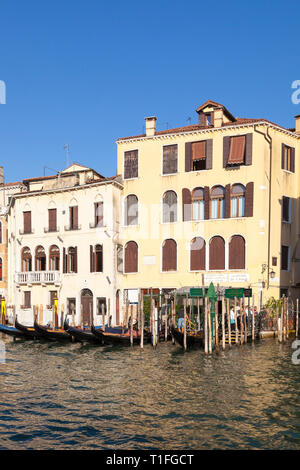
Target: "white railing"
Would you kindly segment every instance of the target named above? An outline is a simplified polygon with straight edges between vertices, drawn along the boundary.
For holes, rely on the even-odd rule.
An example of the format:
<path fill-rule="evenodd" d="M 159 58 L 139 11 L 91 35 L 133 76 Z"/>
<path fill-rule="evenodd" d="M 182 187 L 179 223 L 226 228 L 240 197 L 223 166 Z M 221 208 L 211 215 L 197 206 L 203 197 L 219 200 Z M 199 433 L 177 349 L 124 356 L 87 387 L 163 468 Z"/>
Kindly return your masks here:
<path fill-rule="evenodd" d="M 31 284 L 48 283 L 52 284 L 60 282 L 61 278 L 60 272 L 56 271 L 38 271 L 34 272 L 20 272 L 15 274 L 15 282 L 19 284 Z"/>

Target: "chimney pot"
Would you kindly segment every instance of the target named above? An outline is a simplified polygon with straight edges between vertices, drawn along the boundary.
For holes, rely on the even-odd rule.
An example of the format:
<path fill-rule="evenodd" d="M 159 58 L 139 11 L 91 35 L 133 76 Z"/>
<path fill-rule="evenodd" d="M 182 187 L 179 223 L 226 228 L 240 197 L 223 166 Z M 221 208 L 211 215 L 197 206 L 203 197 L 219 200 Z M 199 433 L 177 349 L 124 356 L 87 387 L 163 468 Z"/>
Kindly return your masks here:
<path fill-rule="evenodd" d="M 154 116 L 150 117 L 146 117 L 145 119 L 146 123 L 146 136 L 151 136 L 155 135 L 156 131 L 156 122 L 157 118 Z"/>
<path fill-rule="evenodd" d="M 300 114 L 298 115 L 296 115 L 295 118 L 295 132 L 298 134 L 300 134 Z"/>

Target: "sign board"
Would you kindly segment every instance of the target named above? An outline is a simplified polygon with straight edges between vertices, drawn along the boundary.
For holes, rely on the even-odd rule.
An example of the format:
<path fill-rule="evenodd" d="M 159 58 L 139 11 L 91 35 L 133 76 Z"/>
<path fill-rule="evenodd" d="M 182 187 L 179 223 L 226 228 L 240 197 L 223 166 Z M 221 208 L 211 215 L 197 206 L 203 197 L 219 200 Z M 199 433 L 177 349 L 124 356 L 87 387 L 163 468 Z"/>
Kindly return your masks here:
<path fill-rule="evenodd" d="M 203 297 L 203 289 L 201 288 L 191 288 L 190 291 L 190 296 L 193 297 Z M 206 294 L 208 289 L 206 287 L 205 290 L 205 294 Z"/>
<path fill-rule="evenodd" d="M 204 276 L 204 280 L 205 284 L 209 284 L 212 282 L 215 284 L 221 284 L 227 282 L 228 282 L 228 277 L 226 273 L 217 273 L 215 274 L 205 274 Z"/>
<path fill-rule="evenodd" d="M 239 282 L 237 283 L 249 282 L 249 274 L 247 273 L 230 273 L 229 276 L 228 282 L 232 283 Z"/>
<path fill-rule="evenodd" d="M 138 293 L 139 293 L 138 289 L 128 289 L 128 300 L 130 304 L 138 304 Z"/>
<path fill-rule="evenodd" d="M 225 292 L 225 297 L 228 298 L 242 298 L 243 296 L 248 297 L 252 297 L 252 289 L 236 288 L 232 288 L 230 289 L 226 289 Z"/>

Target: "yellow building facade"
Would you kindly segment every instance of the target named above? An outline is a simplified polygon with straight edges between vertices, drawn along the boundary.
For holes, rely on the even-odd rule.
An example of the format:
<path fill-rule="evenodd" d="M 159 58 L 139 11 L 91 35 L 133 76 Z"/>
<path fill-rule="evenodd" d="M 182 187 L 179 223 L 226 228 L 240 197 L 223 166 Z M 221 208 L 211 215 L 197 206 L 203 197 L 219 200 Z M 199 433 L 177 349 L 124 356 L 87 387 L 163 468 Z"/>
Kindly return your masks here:
<path fill-rule="evenodd" d="M 260 305 L 271 296 L 278 297 L 283 294 L 298 296 L 300 287 L 299 162 L 300 117 L 296 117 L 295 129 L 285 129 L 264 119 L 236 119 L 223 105 L 209 100 L 197 109 L 199 124 L 162 131 L 156 131 L 156 117 L 146 118 L 146 132 L 142 135 L 117 139 L 118 153 L 118 174 L 123 176 L 123 196 L 122 219 L 120 233 L 124 250 L 124 274 L 122 278 L 123 290 L 157 288 L 162 289 L 198 287 L 212 282 L 222 288 L 237 287 L 252 288 L 256 305 Z"/>

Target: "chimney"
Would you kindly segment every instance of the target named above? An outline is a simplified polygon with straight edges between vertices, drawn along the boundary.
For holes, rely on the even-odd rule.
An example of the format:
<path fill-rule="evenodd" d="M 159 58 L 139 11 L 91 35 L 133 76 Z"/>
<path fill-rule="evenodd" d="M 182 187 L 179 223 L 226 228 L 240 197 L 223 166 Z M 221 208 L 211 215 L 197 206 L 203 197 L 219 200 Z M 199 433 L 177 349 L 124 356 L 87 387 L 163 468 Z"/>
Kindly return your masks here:
<path fill-rule="evenodd" d="M 295 118 L 295 132 L 298 134 L 300 134 L 300 115 L 296 115 Z"/>
<path fill-rule="evenodd" d="M 214 119 L 213 123 L 214 127 L 222 127 L 223 121 L 223 108 L 219 107 L 214 109 Z"/>
<path fill-rule="evenodd" d="M 4 182 L 4 173 L 3 166 L 0 166 L 0 184 L 3 184 Z"/>
<path fill-rule="evenodd" d="M 146 136 L 151 136 L 155 135 L 156 129 L 156 122 L 157 118 L 154 116 L 150 117 L 146 117 L 145 119 L 146 123 Z"/>

